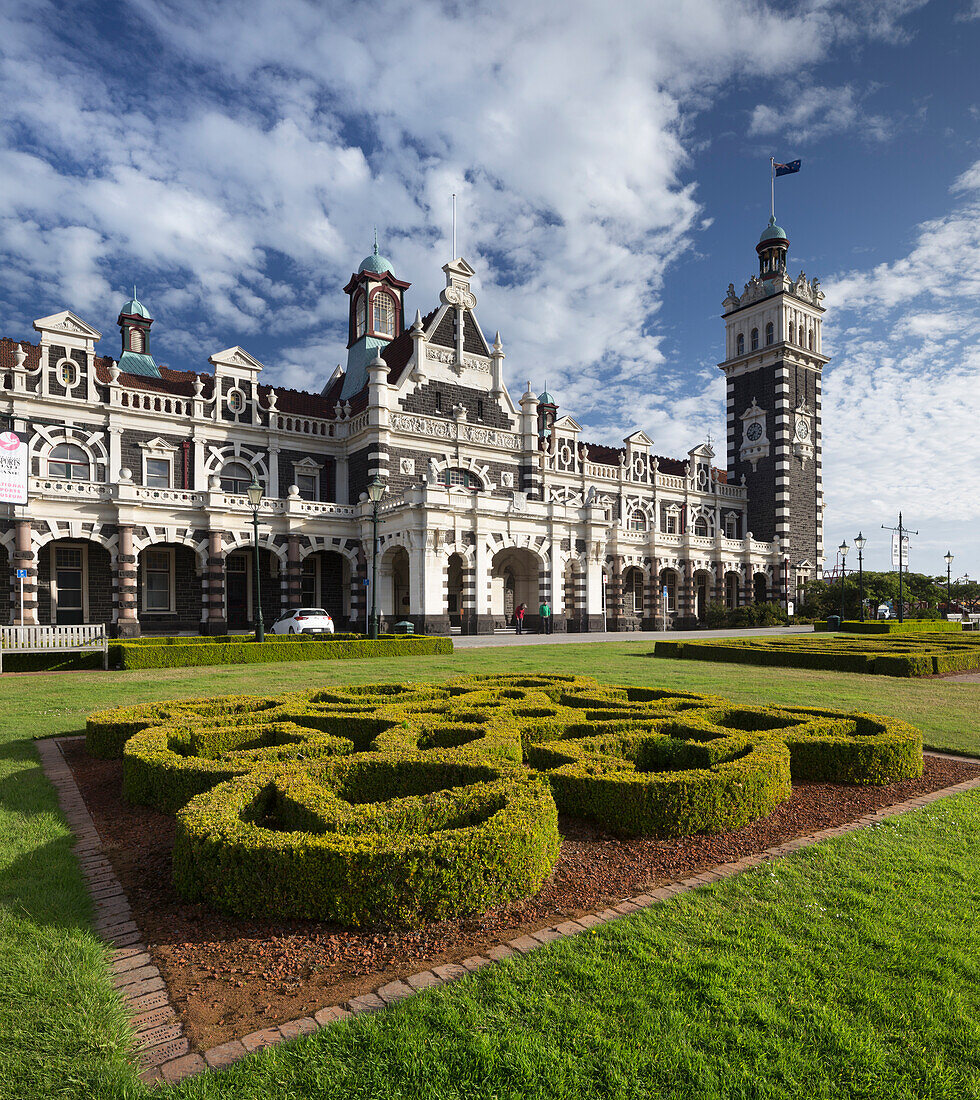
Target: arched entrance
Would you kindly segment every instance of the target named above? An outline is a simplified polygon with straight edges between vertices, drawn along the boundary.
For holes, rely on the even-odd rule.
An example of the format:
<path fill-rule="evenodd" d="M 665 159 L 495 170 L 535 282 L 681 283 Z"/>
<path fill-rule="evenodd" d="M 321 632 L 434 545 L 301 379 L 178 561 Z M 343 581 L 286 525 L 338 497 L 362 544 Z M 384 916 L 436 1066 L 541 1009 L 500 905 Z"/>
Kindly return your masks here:
<path fill-rule="evenodd" d="M 768 600 L 768 579 L 765 573 L 756 573 L 753 577 L 753 597 L 756 604 L 766 603 Z"/>
<path fill-rule="evenodd" d="M 491 606 L 497 627 L 512 626 L 515 608 L 523 602 L 527 608 L 526 625 L 536 630 L 538 625 L 539 591 L 539 561 L 534 553 L 526 549 L 509 548 L 494 554 L 491 567 Z"/>
<path fill-rule="evenodd" d="M 458 553 L 453 553 L 449 558 L 448 562 L 446 606 L 451 629 L 461 630 L 463 613 L 463 578 L 465 570 L 465 562 L 463 556 Z"/>
<path fill-rule="evenodd" d="M 378 562 L 378 610 L 383 620 L 385 629 L 390 630 L 394 623 L 404 620 L 411 613 L 410 600 L 410 569 L 408 553 L 403 546 L 393 546 L 384 552 Z"/>
<path fill-rule="evenodd" d="M 252 628 L 256 619 L 255 551 L 254 547 L 245 546 L 230 552 L 225 559 L 225 591 L 226 621 L 229 629 L 240 630 Z M 282 596 L 279 558 L 266 548 L 259 547 L 259 558 L 261 601 L 264 625 L 267 629 L 281 616 Z"/>

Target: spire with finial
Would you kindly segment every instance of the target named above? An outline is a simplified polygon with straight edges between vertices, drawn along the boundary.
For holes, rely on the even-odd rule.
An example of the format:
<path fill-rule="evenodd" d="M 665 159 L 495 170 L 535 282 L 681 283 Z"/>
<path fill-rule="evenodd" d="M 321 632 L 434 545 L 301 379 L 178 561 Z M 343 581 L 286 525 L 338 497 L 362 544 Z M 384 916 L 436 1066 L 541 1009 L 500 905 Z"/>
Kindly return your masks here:
<path fill-rule="evenodd" d="M 378 236 L 377 228 L 375 225 L 374 230 L 374 236 L 373 255 L 379 255 Z"/>

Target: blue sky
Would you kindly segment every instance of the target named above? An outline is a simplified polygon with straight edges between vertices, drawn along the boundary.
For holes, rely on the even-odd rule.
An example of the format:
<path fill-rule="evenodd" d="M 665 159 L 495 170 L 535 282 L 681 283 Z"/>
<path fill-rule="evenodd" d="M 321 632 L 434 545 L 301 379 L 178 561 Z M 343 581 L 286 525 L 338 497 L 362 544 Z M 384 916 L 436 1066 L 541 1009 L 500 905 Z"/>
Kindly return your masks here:
<path fill-rule="evenodd" d="M 5 108 L 0 125 L 0 331 L 24 339 L 34 318 L 68 307 L 105 333 L 100 351 L 118 355 L 115 317 L 134 280 L 153 314 L 156 357 L 176 367 L 203 369 L 209 353 L 239 343 L 267 365 L 271 382 L 318 390 L 345 352 L 346 300 L 340 289 L 370 246 L 375 223 L 399 276 L 412 282 L 409 307 L 432 308 L 450 250 L 450 194 L 459 195 L 459 250 L 477 269 L 478 314 L 487 333 L 502 332 L 510 389 L 545 383 L 595 440 L 616 443 L 637 425 L 650 432 L 662 453 L 681 455 L 707 435 L 724 438 L 721 303 L 729 281 L 741 285 L 756 268 L 754 244 L 768 217 L 768 157 L 803 159 L 802 173 L 777 181 L 777 217 L 791 237 L 790 268 L 819 276 L 826 292 L 825 463 L 828 547 L 865 531 L 868 567 L 885 567 L 887 542 L 879 528 L 902 509 L 914 529 L 912 567 L 938 573 L 947 547 L 956 554 L 955 572 L 980 576 L 980 434 L 980 79 L 980 7 L 975 0 L 816 0 L 795 4 L 715 0 L 623 0 L 612 20 L 608 4 L 389 2 L 355 5 L 283 0 L 45 4 L 8 1 L 0 18 L 0 77 Z"/>

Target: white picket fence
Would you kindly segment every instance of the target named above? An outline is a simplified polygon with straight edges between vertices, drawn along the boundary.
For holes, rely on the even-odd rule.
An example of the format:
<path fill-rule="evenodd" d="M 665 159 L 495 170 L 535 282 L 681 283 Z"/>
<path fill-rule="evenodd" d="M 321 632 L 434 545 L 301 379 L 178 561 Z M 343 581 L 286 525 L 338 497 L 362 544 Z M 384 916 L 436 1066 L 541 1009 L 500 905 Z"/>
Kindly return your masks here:
<path fill-rule="evenodd" d="M 96 652 L 103 652 L 103 669 L 108 668 L 108 636 L 103 624 L 82 624 L 78 625 L 22 626 L 0 626 L 0 674 L 3 670 L 3 653 Z"/>

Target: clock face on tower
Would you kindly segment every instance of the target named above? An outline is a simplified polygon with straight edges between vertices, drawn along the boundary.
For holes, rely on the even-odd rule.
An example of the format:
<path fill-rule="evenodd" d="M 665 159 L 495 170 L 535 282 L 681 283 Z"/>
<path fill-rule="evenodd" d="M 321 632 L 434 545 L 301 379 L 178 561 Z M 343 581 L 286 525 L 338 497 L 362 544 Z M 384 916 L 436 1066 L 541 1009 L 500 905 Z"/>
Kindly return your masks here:
<path fill-rule="evenodd" d="M 799 440 L 808 440 L 810 433 L 810 428 L 809 423 L 803 418 L 797 420 L 796 425 L 796 435 Z"/>
<path fill-rule="evenodd" d="M 760 439 L 763 431 L 762 426 L 759 422 L 753 422 L 746 428 L 746 436 L 749 441 L 754 442 Z"/>

